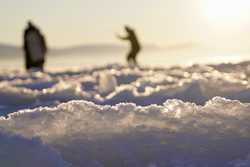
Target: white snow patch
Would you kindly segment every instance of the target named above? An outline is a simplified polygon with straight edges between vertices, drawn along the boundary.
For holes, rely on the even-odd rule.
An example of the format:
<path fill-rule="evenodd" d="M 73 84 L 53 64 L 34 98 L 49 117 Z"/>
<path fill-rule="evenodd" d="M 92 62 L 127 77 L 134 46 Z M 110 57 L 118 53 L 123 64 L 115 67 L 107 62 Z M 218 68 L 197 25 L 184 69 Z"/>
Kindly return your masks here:
<path fill-rule="evenodd" d="M 29 140 L 34 138 L 38 138 L 50 148 L 55 150 L 60 154 L 64 161 L 69 163 L 73 166 L 88 166 L 92 167 L 101 166 L 136 166 L 140 167 L 151 166 L 163 167 L 168 166 L 173 167 L 177 166 L 182 167 L 192 166 L 207 167 L 217 166 L 224 167 L 234 167 L 241 164 L 246 164 L 250 165 L 247 158 L 250 152 L 250 105 L 217 97 L 210 101 L 204 106 L 198 106 L 192 103 L 185 103 L 179 100 L 170 100 L 161 105 L 152 105 L 144 107 L 124 103 L 114 106 L 102 106 L 84 101 L 72 101 L 53 108 L 42 108 L 31 110 L 25 110 L 10 114 L 8 118 L 0 118 L 0 130 L 10 134 L 20 135 Z"/>
<path fill-rule="evenodd" d="M 31 139 L 27 139 L 23 137 L 16 135 L 12 135 L 4 133 L 1 130 L 0 135 L 0 166 L 9 167 L 34 167 L 32 166 L 41 167 L 68 167 L 72 166 L 68 163 L 67 163 L 60 157 L 59 153 L 52 149 L 48 146 L 44 145 L 39 139 L 35 138 Z"/>
<path fill-rule="evenodd" d="M 130 102 L 138 105 L 145 106 L 152 104 L 157 104 L 162 105 L 167 99 L 178 99 L 189 102 L 193 102 L 200 105 L 204 105 L 206 101 L 210 100 L 214 97 L 219 96 L 234 100 L 239 100 L 242 102 L 250 102 L 249 76 L 250 72 L 250 63 L 245 63 L 228 66 L 224 65 L 224 71 L 222 65 L 214 66 L 200 66 L 196 65 L 185 68 L 178 67 L 166 68 L 135 68 L 131 69 L 127 67 L 119 65 L 111 65 L 79 71 L 70 71 L 58 73 L 42 73 L 38 72 L 29 74 L 16 71 L 9 72 L 5 71 L 0 73 L 0 106 L 4 106 L 5 110 L 0 108 L 0 115 L 4 115 L 18 110 L 18 109 L 33 108 L 41 106 L 54 106 L 62 102 L 67 102 L 71 100 L 84 100 L 91 101 L 97 104 L 104 105 L 115 105 L 124 102 Z"/>
<path fill-rule="evenodd" d="M 110 65 L 102 67 L 98 67 L 77 71 L 67 71 L 59 73 L 51 72 L 45 73 L 35 72 L 30 74 L 18 71 L 0 71 L 0 116 L 0 144 L 0 166 L 33 166 L 42 166 L 107 167 L 132 166 L 143 167 L 249 167 L 250 143 L 250 62 L 244 62 L 239 64 L 227 64 L 204 66 L 196 65 L 185 68 L 180 67 L 162 68 L 130 68 L 119 65 Z"/>

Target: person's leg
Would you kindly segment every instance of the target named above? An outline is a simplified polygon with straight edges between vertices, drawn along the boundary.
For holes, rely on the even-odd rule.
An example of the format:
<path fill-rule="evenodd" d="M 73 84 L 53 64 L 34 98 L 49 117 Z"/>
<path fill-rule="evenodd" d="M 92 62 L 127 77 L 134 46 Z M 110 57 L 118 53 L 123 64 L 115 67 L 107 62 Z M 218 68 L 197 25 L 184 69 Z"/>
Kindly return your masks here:
<path fill-rule="evenodd" d="M 130 55 L 128 54 L 126 58 L 128 65 L 130 61 Z"/>
<path fill-rule="evenodd" d="M 37 67 L 42 73 L 44 71 L 44 67 L 43 62 L 41 65 L 40 63 Z"/>
<path fill-rule="evenodd" d="M 26 60 L 25 65 L 25 69 L 28 71 L 30 68 L 29 64 L 28 64 Z"/>
<path fill-rule="evenodd" d="M 25 59 L 25 67 L 28 72 L 32 66 L 31 65 L 30 58 L 29 60 L 29 56 L 26 52 Z"/>
<path fill-rule="evenodd" d="M 137 66 L 138 65 L 137 62 L 137 57 L 138 51 L 136 50 L 134 50 L 131 55 L 132 60 L 133 64 L 133 65 Z"/>
<path fill-rule="evenodd" d="M 138 65 L 136 57 L 137 56 L 133 57 L 133 62 L 136 67 Z"/>
<path fill-rule="evenodd" d="M 127 62 L 130 66 L 131 64 L 131 63 L 133 60 L 133 53 L 131 51 L 130 53 L 128 53 L 127 58 Z"/>
<path fill-rule="evenodd" d="M 44 61 L 42 61 L 37 63 L 33 66 L 38 69 L 38 70 L 43 72 L 44 68 Z"/>
<path fill-rule="evenodd" d="M 44 68 L 44 62 L 35 62 L 37 63 L 32 62 L 31 64 L 31 61 L 28 65 L 28 70 L 27 68 L 28 72 L 30 70 L 35 71 L 39 71 L 43 72 Z"/>

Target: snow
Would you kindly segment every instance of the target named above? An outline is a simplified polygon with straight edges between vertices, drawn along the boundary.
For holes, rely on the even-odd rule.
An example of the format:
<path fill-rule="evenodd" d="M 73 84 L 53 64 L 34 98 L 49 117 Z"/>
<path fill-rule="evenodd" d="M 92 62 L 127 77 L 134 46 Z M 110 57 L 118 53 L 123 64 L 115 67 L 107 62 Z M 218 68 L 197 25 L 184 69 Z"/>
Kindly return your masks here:
<path fill-rule="evenodd" d="M 1 131 L 0 136 L 0 162 L 1 166 L 12 167 L 25 167 L 29 166 L 44 167 L 44 166 L 49 167 L 68 167 L 71 165 L 64 161 L 56 151 L 49 147 L 43 144 L 42 143 L 38 138 L 30 139 L 26 139 L 20 136 L 15 136 L 8 134 L 2 133 Z"/>
<path fill-rule="evenodd" d="M 233 65 L 203 66 L 196 65 L 185 68 L 178 67 L 164 68 L 151 68 L 147 67 L 141 68 L 130 68 L 116 64 L 100 67 L 75 71 L 54 72 L 43 73 L 35 72 L 31 74 L 23 73 L 19 71 L 4 71 L 0 73 L 0 114 L 5 115 L 20 109 L 33 108 L 43 106 L 54 106 L 63 102 L 67 102 L 71 100 L 83 100 L 90 101 L 100 105 L 113 105 L 125 102 L 130 102 L 138 105 L 145 106 L 152 104 L 162 105 L 167 99 L 179 99 L 188 102 L 193 102 L 200 105 L 204 105 L 206 101 L 210 100 L 214 97 L 219 96 L 234 100 L 239 100 L 242 102 L 249 102 L 250 96 L 250 91 L 248 81 L 250 72 L 249 63 L 245 63 Z"/>
<path fill-rule="evenodd" d="M 2 118 L 0 122 L 0 129 L 6 133 L 20 135 L 29 140 L 35 138 L 39 138 L 46 146 L 58 151 L 63 160 L 74 166 L 151 166 L 179 166 L 183 167 L 190 166 L 208 166 L 233 167 L 246 162 L 249 166 L 248 159 L 250 152 L 250 105 L 217 97 L 210 101 L 204 106 L 198 106 L 192 103 L 185 103 L 179 100 L 170 100 L 162 105 L 152 105 L 143 107 L 132 104 L 125 103 L 114 106 L 101 106 L 90 102 L 82 101 L 73 101 L 59 105 L 53 108 L 39 108 L 32 110 L 24 110 L 10 114 L 7 119 Z M 42 150 L 36 149 L 38 155 Z M 25 147 L 20 143 L 21 149 Z"/>
<path fill-rule="evenodd" d="M 42 166 L 105 167 L 130 166 L 143 167 L 250 167 L 250 102 L 249 80 L 250 70 L 250 62 L 244 62 L 239 64 L 203 65 L 195 65 L 188 67 L 152 68 L 153 67 L 131 68 L 116 64 L 74 71 L 52 72 L 43 73 L 37 72 L 29 74 L 19 71 L 1 71 L 0 76 L 0 135 L 0 164 L 6 166 L 38 166 L 40 161 Z"/>

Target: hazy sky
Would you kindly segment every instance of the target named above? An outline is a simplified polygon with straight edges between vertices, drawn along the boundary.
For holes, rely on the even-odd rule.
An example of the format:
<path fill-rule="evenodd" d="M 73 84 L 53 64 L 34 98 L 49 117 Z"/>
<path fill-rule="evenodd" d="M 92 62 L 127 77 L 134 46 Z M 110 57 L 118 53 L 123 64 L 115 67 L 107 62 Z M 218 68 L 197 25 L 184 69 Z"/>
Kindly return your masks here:
<path fill-rule="evenodd" d="M 196 43 L 213 47 L 219 47 L 250 48 L 250 2 L 247 0 L 0 0 L 0 18 L 1 22 L 0 33 L 0 42 L 18 45 L 22 45 L 22 32 L 28 19 L 32 20 L 39 26 L 46 36 L 50 46 L 55 46 L 59 47 L 79 44 L 100 43 L 120 43 L 115 37 L 115 33 L 123 33 L 123 24 L 129 24 L 136 28 L 141 40 L 145 43 L 152 43 L 164 46 L 181 43 Z"/>

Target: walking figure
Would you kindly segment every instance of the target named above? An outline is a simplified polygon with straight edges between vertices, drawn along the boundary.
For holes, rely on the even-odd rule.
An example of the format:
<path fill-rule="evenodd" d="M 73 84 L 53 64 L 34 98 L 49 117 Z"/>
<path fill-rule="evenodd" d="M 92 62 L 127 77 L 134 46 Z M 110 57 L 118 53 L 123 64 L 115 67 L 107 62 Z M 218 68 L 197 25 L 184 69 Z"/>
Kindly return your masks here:
<path fill-rule="evenodd" d="M 29 20 L 27 27 L 24 32 L 24 44 L 25 60 L 25 64 L 26 70 L 31 70 L 31 69 L 43 71 L 44 67 L 45 59 L 45 54 L 47 53 L 47 49 L 46 42 L 44 37 L 41 33 L 39 29 L 31 22 Z"/>
<path fill-rule="evenodd" d="M 136 34 L 134 30 L 128 26 L 125 26 L 125 30 L 127 34 L 127 36 L 123 37 L 124 36 L 120 36 L 118 35 L 117 37 L 122 40 L 126 40 L 130 42 L 131 49 L 130 50 L 130 51 L 127 56 L 127 61 L 129 65 L 136 65 L 136 66 L 138 65 L 137 60 L 137 56 L 141 49 L 141 47 L 138 39 Z"/>

